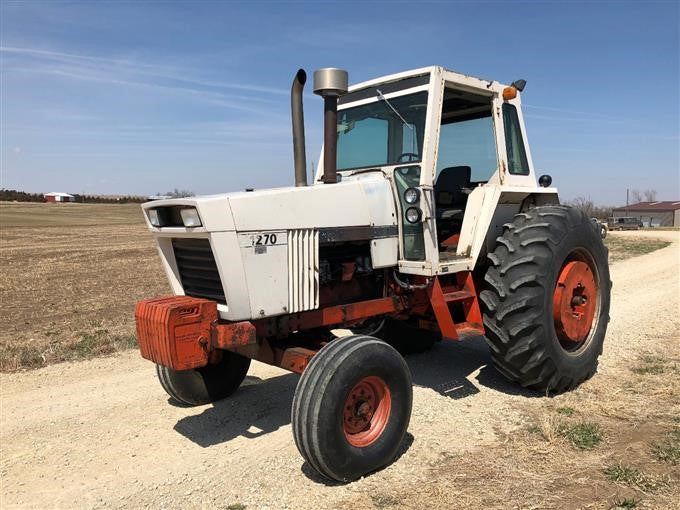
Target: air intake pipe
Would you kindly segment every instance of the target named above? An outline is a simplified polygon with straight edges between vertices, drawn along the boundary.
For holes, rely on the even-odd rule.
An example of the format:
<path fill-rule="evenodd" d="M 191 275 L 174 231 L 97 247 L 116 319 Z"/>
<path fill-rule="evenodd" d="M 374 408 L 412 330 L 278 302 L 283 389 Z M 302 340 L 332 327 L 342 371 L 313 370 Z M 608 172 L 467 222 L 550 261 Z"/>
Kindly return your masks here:
<path fill-rule="evenodd" d="M 291 107 L 294 161 L 295 175 L 295 186 L 307 186 L 306 157 L 304 125 L 303 102 L 302 95 L 307 76 L 303 69 L 299 69 L 296 74 L 291 87 Z"/>
<path fill-rule="evenodd" d="M 348 92 L 348 72 L 343 70 L 334 68 L 324 68 L 314 71 L 314 92 L 324 98 L 324 143 L 323 182 L 327 184 L 337 182 L 336 168 L 337 162 L 337 108 L 338 98 Z"/>

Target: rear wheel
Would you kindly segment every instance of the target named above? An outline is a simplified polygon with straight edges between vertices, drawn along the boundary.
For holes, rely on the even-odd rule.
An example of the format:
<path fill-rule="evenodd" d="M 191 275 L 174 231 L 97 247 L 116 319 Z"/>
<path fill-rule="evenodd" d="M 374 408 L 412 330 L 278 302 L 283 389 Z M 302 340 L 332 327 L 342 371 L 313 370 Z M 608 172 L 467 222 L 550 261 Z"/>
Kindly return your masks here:
<path fill-rule="evenodd" d="M 551 392 L 561 392 L 574 387 L 594 374 L 602 347 L 608 321 L 611 285 L 606 250 L 599 233 L 584 214 L 577 210 L 563 206 L 545 206 L 516 215 L 512 223 L 506 224 L 494 251 L 488 255 L 491 264 L 485 275 L 484 289 L 480 294 L 487 340 L 491 347 L 493 363 L 502 374 L 528 388 Z"/>
<path fill-rule="evenodd" d="M 351 481 L 388 464 L 395 458 L 406 433 L 411 414 L 412 396 L 411 376 L 403 358 L 390 346 L 377 338 L 361 335 L 353 335 L 334 340 L 322 348 L 312 359 L 299 381 L 293 402 L 291 419 L 295 442 L 303 458 L 323 476 L 340 481 Z"/>
<path fill-rule="evenodd" d="M 179 403 L 192 406 L 206 404 L 220 400 L 232 394 L 240 386 L 248 371 L 250 363 L 250 359 L 228 351 L 223 351 L 221 360 L 217 363 L 196 369 L 177 371 L 161 365 L 156 365 L 156 372 L 162 387 L 170 397 Z"/>

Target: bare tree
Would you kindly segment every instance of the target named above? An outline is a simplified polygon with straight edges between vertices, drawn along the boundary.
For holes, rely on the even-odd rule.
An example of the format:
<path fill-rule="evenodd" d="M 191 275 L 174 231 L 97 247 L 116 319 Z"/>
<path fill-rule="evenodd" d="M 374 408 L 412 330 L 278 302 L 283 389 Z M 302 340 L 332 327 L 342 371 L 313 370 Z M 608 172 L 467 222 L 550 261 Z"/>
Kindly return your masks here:
<path fill-rule="evenodd" d="M 191 191 L 189 190 L 182 190 L 175 188 L 174 191 L 170 191 L 166 193 L 166 195 L 175 198 L 191 197 L 196 195 Z"/>
<path fill-rule="evenodd" d="M 567 203 L 569 205 L 584 212 L 588 217 L 594 217 L 595 206 L 593 202 L 590 198 L 582 197 L 577 197 L 574 199 Z"/>
<path fill-rule="evenodd" d="M 632 204 L 635 204 L 644 201 L 643 193 L 640 191 L 635 189 L 630 191 L 630 199 Z"/>
<path fill-rule="evenodd" d="M 652 202 L 656 201 L 657 197 L 657 191 L 652 189 L 649 189 L 642 192 L 643 198 L 644 196 L 644 201 Z"/>

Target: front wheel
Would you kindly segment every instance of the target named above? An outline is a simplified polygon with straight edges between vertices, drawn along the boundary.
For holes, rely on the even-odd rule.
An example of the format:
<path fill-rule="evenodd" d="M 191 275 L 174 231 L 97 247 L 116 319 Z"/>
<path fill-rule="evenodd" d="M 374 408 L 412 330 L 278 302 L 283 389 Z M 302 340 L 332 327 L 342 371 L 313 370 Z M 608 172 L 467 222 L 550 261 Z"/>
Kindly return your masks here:
<path fill-rule="evenodd" d="M 562 206 L 548 206 L 531 209 L 516 215 L 512 223 L 506 224 L 493 252 L 488 255 L 491 264 L 484 277 L 485 285 L 480 295 L 487 340 L 492 350 L 492 362 L 502 374 L 528 388 L 556 393 L 571 389 L 594 374 L 602 348 L 608 322 L 611 286 L 607 251 L 598 232 L 584 214 L 573 208 Z"/>
<path fill-rule="evenodd" d="M 228 351 L 222 351 L 222 356 L 220 362 L 196 369 L 178 371 L 161 365 L 156 365 L 157 376 L 162 387 L 171 398 L 181 404 L 193 406 L 206 404 L 223 399 L 235 392 L 243 381 L 248 371 L 250 364 L 250 359 Z"/>
<path fill-rule="evenodd" d="M 299 380 L 293 401 L 291 420 L 295 442 L 303 458 L 324 477 L 340 481 L 352 481 L 393 461 L 406 433 L 410 418 L 412 402 L 412 386 L 410 373 L 404 360 L 395 349 L 379 339 L 363 335 L 352 335 L 334 340 L 322 348 L 313 358 Z"/>

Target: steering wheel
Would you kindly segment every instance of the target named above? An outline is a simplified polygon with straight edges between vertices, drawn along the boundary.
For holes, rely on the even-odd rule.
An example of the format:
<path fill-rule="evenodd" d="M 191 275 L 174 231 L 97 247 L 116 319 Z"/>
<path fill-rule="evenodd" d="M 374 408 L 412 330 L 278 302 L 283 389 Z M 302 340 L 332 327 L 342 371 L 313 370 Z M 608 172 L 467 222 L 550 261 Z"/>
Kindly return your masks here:
<path fill-rule="evenodd" d="M 416 153 L 405 152 L 405 153 L 400 154 L 397 159 L 397 162 L 401 162 L 402 158 L 406 157 L 411 158 L 406 162 L 417 161 L 420 159 L 420 155 Z"/>

